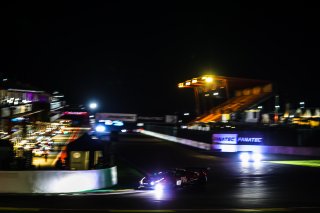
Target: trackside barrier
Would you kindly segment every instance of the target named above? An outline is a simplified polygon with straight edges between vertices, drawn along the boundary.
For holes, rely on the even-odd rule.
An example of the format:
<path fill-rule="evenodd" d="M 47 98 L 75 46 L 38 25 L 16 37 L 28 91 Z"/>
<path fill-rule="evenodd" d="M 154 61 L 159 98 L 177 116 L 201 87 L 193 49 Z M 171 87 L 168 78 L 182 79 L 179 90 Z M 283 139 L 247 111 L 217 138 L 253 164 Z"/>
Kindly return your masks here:
<path fill-rule="evenodd" d="M 283 146 L 274 146 L 254 145 L 241 145 L 221 144 L 213 144 L 211 148 L 215 150 L 219 150 L 222 152 L 232 152 L 249 151 L 261 153 L 278 154 L 296 155 L 307 156 L 320 156 L 320 147 L 303 147 Z"/>
<path fill-rule="evenodd" d="M 231 152 L 246 151 L 250 151 L 262 153 L 279 154 L 297 155 L 308 156 L 320 156 L 320 147 L 311 147 L 285 146 L 281 146 L 253 145 L 223 144 L 209 143 L 205 143 L 188 139 L 178 138 L 177 137 L 163 134 L 146 130 L 141 130 L 141 133 L 155 137 L 187 145 L 207 150 L 218 150 L 222 152 Z"/>
<path fill-rule="evenodd" d="M 188 139 L 179 138 L 172 136 L 163 134 L 150 131 L 146 130 L 143 130 L 139 131 L 143 134 L 144 134 L 152 136 L 166 140 L 172 141 L 174 142 L 183 144 L 194 147 L 207 150 L 211 150 L 211 144 L 206 143 L 192 140 Z"/>
<path fill-rule="evenodd" d="M 113 186 L 117 184 L 117 166 L 109 168 L 94 170 L 53 170 L 47 171 L 43 170 L 39 171 L 0 171 L 0 193 L 60 193 L 79 192 L 89 190 L 100 189 L 109 187 Z"/>

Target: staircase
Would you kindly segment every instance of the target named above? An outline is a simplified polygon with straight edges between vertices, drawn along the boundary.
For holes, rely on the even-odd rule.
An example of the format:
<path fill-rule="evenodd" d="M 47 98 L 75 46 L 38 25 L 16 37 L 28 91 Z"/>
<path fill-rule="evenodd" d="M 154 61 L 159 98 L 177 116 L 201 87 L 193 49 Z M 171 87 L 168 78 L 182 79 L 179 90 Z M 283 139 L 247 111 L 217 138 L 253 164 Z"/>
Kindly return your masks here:
<path fill-rule="evenodd" d="M 236 96 L 219 105 L 214 107 L 211 109 L 209 114 L 206 114 L 200 117 L 195 120 L 197 122 L 202 122 L 206 123 L 211 122 L 216 122 L 221 121 L 222 117 L 222 114 L 229 114 L 239 112 L 249 108 L 271 97 L 272 95 L 272 86 L 271 84 L 267 84 L 267 85 L 259 87 L 255 87 L 250 89 L 246 89 L 238 91 L 236 91 Z"/>

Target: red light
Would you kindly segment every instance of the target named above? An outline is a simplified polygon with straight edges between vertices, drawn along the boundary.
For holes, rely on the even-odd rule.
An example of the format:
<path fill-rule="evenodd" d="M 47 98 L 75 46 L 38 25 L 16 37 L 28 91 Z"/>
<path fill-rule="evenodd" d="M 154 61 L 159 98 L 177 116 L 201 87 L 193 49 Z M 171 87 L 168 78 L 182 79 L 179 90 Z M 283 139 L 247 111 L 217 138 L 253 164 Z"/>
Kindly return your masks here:
<path fill-rule="evenodd" d="M 89 113 L 87 112 L 65 112 L 62 114 L 67 115 L 86 115 Z"/>

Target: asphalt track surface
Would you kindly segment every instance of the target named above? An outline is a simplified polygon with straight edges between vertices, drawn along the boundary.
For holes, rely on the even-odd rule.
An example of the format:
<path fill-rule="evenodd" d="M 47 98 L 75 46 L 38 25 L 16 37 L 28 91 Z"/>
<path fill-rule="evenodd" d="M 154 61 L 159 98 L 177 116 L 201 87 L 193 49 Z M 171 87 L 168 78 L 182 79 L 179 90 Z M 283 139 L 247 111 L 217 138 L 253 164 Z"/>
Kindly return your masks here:
<path fill-rule="evenodd" d="M 0 194 L 0 212 L 237 212 L 241 211 L 248 212 L 320 212 L 320 168 L 291 165 L 271 162 L 275 160 L 294 160 L 298 158 L 287 156 L 268 156 L 259 164 L 250 163 L 246 164 L 241 163 L 235 155 L 229 154 L 214 153 L 203 151 L 144 135 L 128 135 L 120 137 L 119 141 L 114 141 L 112 146 L 119 173 L 119 184 L 111 189 L 102 190 L 80 193 L 58 194 L 35 194 L 31 195 L 19 194 Z M 137 190 L 138 182 L 143 175 L 164 169 L 176 167 L 204 167 L 209 168 L 208 182 L 205 187 L 192 186 L 174 190 L 169 190 L 157 193 L 151 190 Z"/>

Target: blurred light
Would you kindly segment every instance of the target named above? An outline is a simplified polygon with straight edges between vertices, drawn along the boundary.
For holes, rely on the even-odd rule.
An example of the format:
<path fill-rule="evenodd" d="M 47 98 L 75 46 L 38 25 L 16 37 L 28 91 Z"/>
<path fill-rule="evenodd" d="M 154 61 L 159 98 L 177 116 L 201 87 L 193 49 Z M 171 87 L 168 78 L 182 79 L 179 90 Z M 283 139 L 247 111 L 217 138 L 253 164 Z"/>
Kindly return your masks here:
<path fill-rule="evenodd" d="M 11 121 L 13 122 L 17 122 L 25 120 L 26 119 L 22 117 L 18 117 L 16 118 L 12 118 Z"/>
<path fill-rule="evenodd" d="M 85 112 L 69 112 L 67 111 L 62 114 L 67 115 L 86 115 L 89 113 Z"/>
<path fill-rule="evenodd" d="M 241 161 L 241 166 L 244 168 L 248 168 L 249 166 L 249 161 Z"/>
<path fill-rule="evenodd" d="M 156 191 L 163 190 L 164 188 L 163 184 L 159 183 L 157 183 L 154 188 Z"/>
<path fill-rule="evenodd" d="M 245 152 L 241 152 L 239 155 L 240 160 L 243 162 L 248 162 L 250 160 L 250 156 L 249 153 Z"/>
<path fill-rule="evenodd" d="M 137 123 L 137 126 L 142 127 L 140 126 L 144 126 L 144 123 Z"/>
<path fill-rule="evenodd" d="M 188 86 L 192 83 L 189 81 L 185 83 L 187 86 Z"/>
<path fill-rule="evenodd" d="M 262 159 L 262 155 L 259 153 L 253 153 L 252 156 L 252 160 L 255 162 L 260 162 Z"/>
<path fill-rule="evenodd" d="M 94 118 L 94 115 L 90 115 L 89 118 Z"/>
<path fill-rule="evenodd" d="M 113 124 L 112 120 L 105 120 L 105 124 L 108 125 L 112 125 Z"/>
<path fill-rule="evenodd" d="M 179 83 L 178 86 L 180 88 L 184 87 L 184 84 L 183 83 Z"/>
<path fill-rule="evenodd" d="M 212 94 L 215 96 L 218 96 L 219 94 L 220 93 L 216 92 Z"/>
<path fill-rule="evenodd" d="M 262 158 L 263 157 L 261 153 L 256 152 L 250 153 L 252 152 L 241 152 L 239 155 L 240 160 L 243 162 L 247 162 L 252 161 L 256 163 L 259 162 L 261 162 Z"/>
<path fill-rule="evenodd" d="M 260 109 L 264 108 L 261 106 L 256 107 L 259 109 Z"/>
<path fill-rule="evenodd" d="M 103 125 L 97 125 L 99 126 L 95 126 L 97 127 L 95 128 L 97 132 L 105 132 L 106 131 L 106 127 Z"/>
<path fill-rule="evenodd" d="M 162 184 L 158 183 L 155 187 L 154 193 L 155 197 L 155 198 L 159 200 L 159 199 L 163 199 L 164 192 L 163 188 L 164 188 Z"/>
<path fill-rule="evenodd" d="M 254 161 L 254 162 L 253 164 L 254 168 L 258 169 L 256 168 L 260 168 L 262 163 L 260 162 L 262 161 Z"/>
<path fill-rule="evenodd" d="M 145 178 L 144 176 L 140 181 L 140 185 L 143 185 L 143 181 Z"/>
<path fill-rule="evenodd" d="M 120 131 L 124 133 L 128 131 L 126 129 L 122 129 L 122 130 Z"/>
<path fill-rule="evenodd" d="M 197 79 L 192 79 L 192 83 L 197 83 Z"/>
<path fill-rule="evenodd" d="M 116 120 L 111 123 L 115 126 L 123 126 L 124 125 L 123 121 L 117 120 Z"/>
<path fill-rule="evenodd" d="M 210 94 L 205 94 L 206 97 L 210 96 L 208 95 Z"/>
<path fill-rule="evenodd" d="M 213 82 L 213 78 L 212 77 L 208 77 L 205 79 L 206 83 L 212 83 Z"/>
<path fill-rule="evenodd" d="M 89 109 L 96 109 L 97 107 L 97 103 L 90 103 L 89 107 L 91 108 Z"/>
<path fill-rule="evenodd" d="M 191 114 L 189 113 L 184 113 L 184 116 L 189 116 Z"/>

